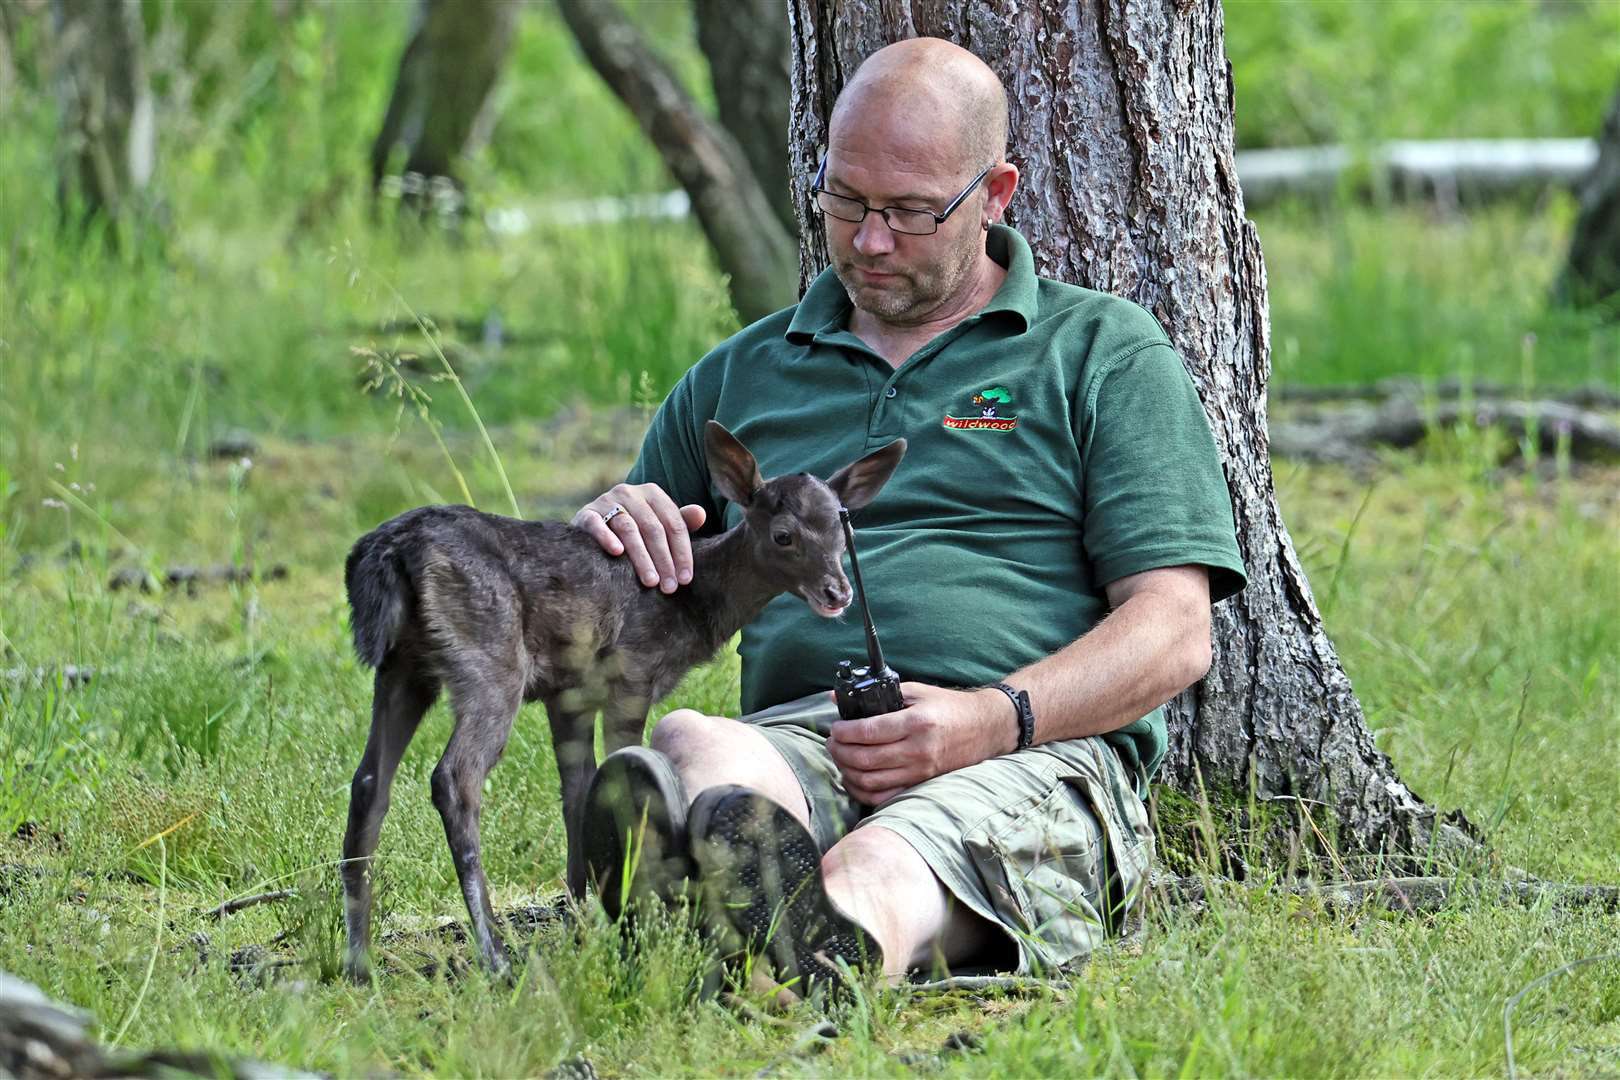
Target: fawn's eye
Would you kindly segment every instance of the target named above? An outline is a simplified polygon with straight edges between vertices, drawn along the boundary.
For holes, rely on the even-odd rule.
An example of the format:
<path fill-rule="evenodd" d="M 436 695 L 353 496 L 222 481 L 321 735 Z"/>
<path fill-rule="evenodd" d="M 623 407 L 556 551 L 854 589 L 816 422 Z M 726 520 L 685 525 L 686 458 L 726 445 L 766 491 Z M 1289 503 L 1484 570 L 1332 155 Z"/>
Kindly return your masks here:
<path fill-rule="evenodd" d="M 785 531 L 778 530 L 773 532 L 772 536 L 773 540 L 777 545 L 786 547 L 792 545 L 792 535 Z"/>

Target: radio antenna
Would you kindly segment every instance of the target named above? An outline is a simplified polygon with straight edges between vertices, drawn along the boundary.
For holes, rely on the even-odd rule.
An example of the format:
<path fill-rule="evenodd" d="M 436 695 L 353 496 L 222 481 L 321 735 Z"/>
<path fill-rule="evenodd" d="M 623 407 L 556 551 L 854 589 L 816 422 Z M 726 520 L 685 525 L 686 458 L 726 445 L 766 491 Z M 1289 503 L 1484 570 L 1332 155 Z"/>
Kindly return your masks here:
<path fill-rule="evenodd" d="M 873 674 L 883 671 L 886 667 L 877 635 L 867 602 L 859 568 L 849 511 L 841 506 L 839 512 L 840 519 L 845 535 L 857 594 L 859 598 L 864 622 L 870 667 Z"/>

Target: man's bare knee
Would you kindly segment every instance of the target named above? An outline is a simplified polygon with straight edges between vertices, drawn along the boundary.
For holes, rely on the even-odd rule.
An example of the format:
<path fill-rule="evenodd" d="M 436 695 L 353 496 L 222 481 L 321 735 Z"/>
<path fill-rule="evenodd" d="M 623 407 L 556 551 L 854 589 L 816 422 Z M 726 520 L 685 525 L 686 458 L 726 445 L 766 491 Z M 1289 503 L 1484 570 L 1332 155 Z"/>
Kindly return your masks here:
<path fill-rule="evenodd" d="M 718 724 L 728 722 L 723 718 L 709 716 L 695 709 L 685 708 L 674 710 L 664 716 L 655 726 L 650 738 L 650 747 L 677 760 L 700 751 L 715 739 L 715 729 Z"/>
<path fill-rule="evenodd" d="M 667 714 L 657 723 L 649 740 L 652 748 L 668 756 L 684 783 L 690 800 L 709 787 L 725 784 L 738 784 L 761 792 L 781 804 L 803 824 L 809 821 L 808 803 L 792 769 L 772 743 L 753 726 L 725 717 L 710 716 L 693 709 L 678 709 Z"/>

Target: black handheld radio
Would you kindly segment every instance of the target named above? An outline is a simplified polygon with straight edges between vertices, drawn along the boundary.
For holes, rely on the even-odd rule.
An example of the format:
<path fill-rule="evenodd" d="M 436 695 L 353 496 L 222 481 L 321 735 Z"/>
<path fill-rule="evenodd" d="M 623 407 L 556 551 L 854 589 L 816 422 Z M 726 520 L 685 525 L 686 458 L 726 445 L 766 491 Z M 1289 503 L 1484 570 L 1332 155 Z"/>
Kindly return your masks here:
<path fill-rule="evenodd" d="M 867 603 L 859 569 L 849 511 L 841 507 L 839 513 L 846 539 L 856 591 L 860 599 L 867 641 L 868 665 L 858 667 L 850 660 L 840 661 L 835 672 L 834 688 L 837 707 L 840 717 L 846 720 L 898 711 L 904 707 L 898 674 L 885 663 Z"/>

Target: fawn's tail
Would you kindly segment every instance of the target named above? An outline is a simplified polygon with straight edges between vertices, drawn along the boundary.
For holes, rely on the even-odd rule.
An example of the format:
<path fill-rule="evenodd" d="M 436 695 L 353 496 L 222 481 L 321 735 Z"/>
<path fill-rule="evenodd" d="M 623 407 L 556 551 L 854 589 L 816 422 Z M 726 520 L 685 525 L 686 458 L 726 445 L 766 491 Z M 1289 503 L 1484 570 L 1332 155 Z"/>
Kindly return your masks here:
<path fill-rule="evenodd" d="M 394 644 L 406 614 L 409 585 L 391 543 L 369 534 L 356 543 L 345 563 L 345 582 L 351 610 L 351 626 L 356 650 L 361 661 L 371 667 L 378 668 Z"/>

